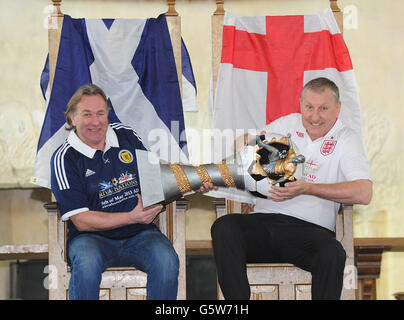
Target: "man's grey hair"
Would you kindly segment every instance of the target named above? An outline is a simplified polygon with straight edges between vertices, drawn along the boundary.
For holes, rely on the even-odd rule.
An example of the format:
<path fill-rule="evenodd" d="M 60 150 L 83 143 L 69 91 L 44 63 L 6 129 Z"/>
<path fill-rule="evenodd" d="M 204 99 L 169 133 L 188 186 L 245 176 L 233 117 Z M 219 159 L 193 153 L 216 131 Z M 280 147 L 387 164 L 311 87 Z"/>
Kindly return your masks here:
<path fill-rule="evenodd" d="M 66 130 L 70 130 L 75 129 L 70 118 L 70 113 L 76 114 L 77 110 L 77 106 L 80 101 L 84 95 L 92 96 L 95 95 L 101 95 L 106 103 L 107 112 L 111 111 L 111 108 L 107 100 L 106 95 L 102 89 L 96 85 L 91 83 L 82 86 L 75 92 L 67 104 L 67 108 L 64 114 L 68 127 L 66 127 Z"/>
<path fill-rule="evenodd" d="M 303 100 L 306 91 L 309 89 L 317 93 L 321 93 L 327 88 L 331 89 L 336 104 L 340 101 L 340 97 L 339 90 L 337 86 L 334 82 L 327 78 L 324 77 L 321 77 L 308 81 L 303 88 L 301 95 L 301 99 Z"/>

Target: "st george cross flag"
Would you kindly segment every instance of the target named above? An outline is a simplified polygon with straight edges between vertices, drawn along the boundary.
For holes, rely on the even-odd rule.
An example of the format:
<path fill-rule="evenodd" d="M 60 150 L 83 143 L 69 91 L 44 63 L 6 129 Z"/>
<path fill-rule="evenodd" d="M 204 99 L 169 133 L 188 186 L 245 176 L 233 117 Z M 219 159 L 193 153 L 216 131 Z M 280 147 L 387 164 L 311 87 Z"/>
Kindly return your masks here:
<path fill-rule="evenodd" d="M 64 111 L 70 98 L 79 87 L 88 83 L 93 83 L 101 87 L 105 92 L 112 109 L 109 116 L 111 122 L 120 122 L 133 128 L 147 148 L 159 154 L 162 160 L 177 162 L 188 162 L 188 157 L 183 110 L 175 61 L 166 19 L 164 13 L 157 18 L 141 19 L 74 19 L 65 14 L 64 18 L 52 92 L 44 92 L 47 103 L 47 109 L 38 144 L 36 162 L 31 182 L 50 189 L 50 159 L 55 149 L 62 144 L 68 135 L 65 125 Z M 184 64 L 186 72 L 180 81 L 193 80 L 192 68 L 188 58 Z M 48 82 L 46 75 L 47 65 L 41 77 L 41 85 L 43 92 Z M 190 99 L 189 105 L 196 102 Z"/>
<path fill-rule="evenodd" d="M 292 113 L 300 112 L 300 94 L 305 83 L 317 77 L 326 77 L 334 81 L 339 86 L 342 106 L 339 118 L 346 125 L 362 135 L 362 123 L 359 93 L 349 53 L 331 9 L 313 15 L 275 16 L 240 17 L 226 12 L 224 20 L 222 54 L 214 100 L 213 113 L 213 128 L 222 130 L 231 129 L 237 135 L 236 131 L 260 130 L 279 117 Z M 231 145 L 225 152 L 227 156 L 232 153 Z"/>

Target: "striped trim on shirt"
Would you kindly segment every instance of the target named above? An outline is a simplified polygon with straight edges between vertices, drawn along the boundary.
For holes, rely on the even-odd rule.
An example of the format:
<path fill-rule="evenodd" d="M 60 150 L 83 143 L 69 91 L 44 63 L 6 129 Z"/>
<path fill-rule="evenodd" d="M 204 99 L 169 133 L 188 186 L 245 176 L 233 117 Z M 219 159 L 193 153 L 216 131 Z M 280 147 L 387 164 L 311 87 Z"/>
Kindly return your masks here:
<path fill-rule="evenodd" d="M 60 148 L 55 155 L 53 165 L 56 178 L 60 190 L 63 190 L 70 189 L 70 185 L 69 185 L 65 170 L 64 159 L 66 152 L 70 147 L 71 149 L 71 145 L 66 141 Z"/>
<path fill-rule="evenodd" d="M 143 143 L 142 139 L 141 138 L 133 128 L 129 126 L 127 126 L 121 123 L 117 122 L 115 123 L 111 123 L 110 126 L 114 129 L 118 130 L 120 129 L 124 129 L 131 130 L 133 133 L 138 139 L 140 141 Z"/>

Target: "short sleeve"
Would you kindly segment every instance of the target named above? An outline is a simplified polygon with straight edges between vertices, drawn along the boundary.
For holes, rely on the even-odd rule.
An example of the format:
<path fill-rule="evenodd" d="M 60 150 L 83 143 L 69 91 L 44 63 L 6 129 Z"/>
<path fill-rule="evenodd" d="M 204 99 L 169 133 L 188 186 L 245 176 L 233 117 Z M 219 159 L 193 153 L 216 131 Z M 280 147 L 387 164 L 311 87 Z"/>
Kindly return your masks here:
<path fill-rule="evenodd" d="M 362 179 L 371 180 L 370 166 L 362 139 L 355 133 L 349 131 L 343 141 L 343 147 L 342 154 L 340 162 L 342 174 L 346 180 L 351 181 L 358 180 Z"/>
<path fill-rule="evenodd" d="M 71 154 L 67 153 L 69 147 L 65 147 L 68 149 L 60 149 L 55 152 L 51 159 L 51 188 L 58 203 L 63 222 L 67 220 L 73 215 L 89 210 L 88 199 L 87 193 L 85 189 L 85 184 L 79 172 L 79 163 Z"/>

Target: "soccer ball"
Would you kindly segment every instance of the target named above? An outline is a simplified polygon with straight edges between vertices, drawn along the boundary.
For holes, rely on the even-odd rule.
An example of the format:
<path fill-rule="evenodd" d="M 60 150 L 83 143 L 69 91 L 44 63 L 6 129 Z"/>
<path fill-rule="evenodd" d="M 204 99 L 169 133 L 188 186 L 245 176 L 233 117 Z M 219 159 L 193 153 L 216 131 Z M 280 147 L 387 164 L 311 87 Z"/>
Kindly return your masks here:
<path fill-rule="evenodd" d="M 284 184 L 301 178 L 302 172 L 302 165 L 305 161 L 305 157 L 299 153 L 297 146 L 292 142 L 290 133 L 286 136 L 274 133 L 267 133 L 264 135 L 258 136 L 247 144 L 242 151 L 236 154 L 236 158 L 244 177 L 244 188 L 256 196 L 266 198 L 271 185 L 275 185 L 284 186 Z"/>

